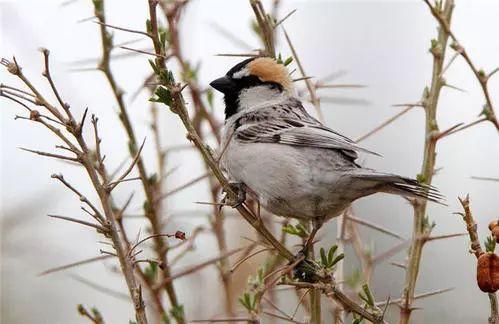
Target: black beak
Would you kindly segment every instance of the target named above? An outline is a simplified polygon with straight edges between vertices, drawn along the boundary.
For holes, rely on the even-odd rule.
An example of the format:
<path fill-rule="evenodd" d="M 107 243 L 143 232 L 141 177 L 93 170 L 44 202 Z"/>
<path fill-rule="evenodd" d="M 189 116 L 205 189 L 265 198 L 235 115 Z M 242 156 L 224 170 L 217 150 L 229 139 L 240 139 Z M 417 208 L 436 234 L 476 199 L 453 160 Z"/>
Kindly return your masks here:
<path fill-rule="evenodd" d="M 215 89 L 223 93 L 227 93 L 232 91 L 235 90 L 235 83 L 231 79 L 226 76 L 223 76 L 211 82 L 210 85 L 211 86 Z"/>

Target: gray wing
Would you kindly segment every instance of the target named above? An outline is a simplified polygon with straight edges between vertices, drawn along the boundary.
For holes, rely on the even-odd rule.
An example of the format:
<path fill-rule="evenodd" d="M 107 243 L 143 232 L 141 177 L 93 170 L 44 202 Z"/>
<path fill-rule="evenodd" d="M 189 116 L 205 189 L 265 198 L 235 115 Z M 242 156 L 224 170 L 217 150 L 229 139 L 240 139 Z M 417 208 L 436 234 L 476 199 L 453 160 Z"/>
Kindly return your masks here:
<path fill-rule="evenodd" d="M 325 126 L 315 119 L 306 113 L 300 103 L 300 107 L 294 106 L 292 114 L 286 111 L 280 113 L 278 108 L 276 117 L 276 110 L 273 111 L 273 119 L 267 114 L 268 118 L 256 118 L 253 123 L 249 120 L 244 124 L 237 128 L 234 134 L 239 141 L 249 143 L 275 143 L 288 145 L 312 147 L 339 150 L 353 161 L 357 158 L 357 152 L 365 152 L 377 155 L 376 153 L 369 151 L 358 146 L 350 139 Z"/>

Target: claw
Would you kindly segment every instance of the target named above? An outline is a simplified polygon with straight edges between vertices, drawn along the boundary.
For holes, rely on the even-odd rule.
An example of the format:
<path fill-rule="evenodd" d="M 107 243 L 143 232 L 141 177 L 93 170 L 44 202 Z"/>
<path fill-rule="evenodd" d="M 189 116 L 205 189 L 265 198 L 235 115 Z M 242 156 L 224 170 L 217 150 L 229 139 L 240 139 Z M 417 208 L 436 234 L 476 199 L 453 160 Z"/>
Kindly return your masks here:
<path fill-rule="evenodd" d="M 234 183 L 230 183 L 231 188 L 235 193 L 236 191 L 236 195 L 235 199 L 230 199 L 230 198 L 226 196 L 225 198 L 225 202 L 233 208 L 236 208 L 240 206 L 245 202 L 246 198 L 246 192 L 244 183 L 238 182 L 232 182 Z"/>

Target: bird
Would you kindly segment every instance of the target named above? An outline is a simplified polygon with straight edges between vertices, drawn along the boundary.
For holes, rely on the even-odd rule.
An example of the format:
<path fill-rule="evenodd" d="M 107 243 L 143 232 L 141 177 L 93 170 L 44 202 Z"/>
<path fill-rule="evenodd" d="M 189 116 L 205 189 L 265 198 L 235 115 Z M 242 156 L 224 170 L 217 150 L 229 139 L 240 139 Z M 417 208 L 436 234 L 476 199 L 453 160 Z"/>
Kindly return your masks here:
<path fill-rule="evenodd" d="M 357 145 L 353 140 L 326 126 L 308 113 L 295 93 L 291 76 L 284 65 L 269 57 L 253 57 L 236 64 L 223 76 L 211 82 L 210 86 L 224 94 L 225 120 L 222 132 L 220 166 L 236 189 L 248 194 L 266 210 L 275 215 L 309 221 L 319 225 L 332 218 L 338 216 L 353 202 L 360 198 L 381 192 L 441 203 L 443 196 L 434 187 L 400 175 L 380 172 L 362 166 L 356 162 L 359 153 L 378 154 Z M 245 194 L 237 196 L 244 198 Z"/>

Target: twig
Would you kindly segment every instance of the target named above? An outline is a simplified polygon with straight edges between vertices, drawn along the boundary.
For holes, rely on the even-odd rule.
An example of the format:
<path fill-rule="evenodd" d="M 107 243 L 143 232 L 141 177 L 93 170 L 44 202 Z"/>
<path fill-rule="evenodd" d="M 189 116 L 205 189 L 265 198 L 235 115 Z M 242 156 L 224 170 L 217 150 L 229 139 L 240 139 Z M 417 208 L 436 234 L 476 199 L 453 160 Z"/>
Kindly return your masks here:
<path fill-rule="evenodd" d="M 260 34 L 265 46 L 266 55 L 275 58 L 275 49 L 273 27 L 272 23 L 269 16 L 266 12 L 260 0 L 250 0 L 250 4 L 254 12 L 258 25 L 260 29 Z"/>
<path fill-rule="evenodd" d="M 157 57 L 161 57 L 165 59 L 168 59 L 170 56 L 158 54 L 150 52 L 144 50 L 136 49 L 124 46 L 119 46 L 119 48 L 130 51 L 142 54 L 144 54 Z"/>
<path fill-rule="evenodd" d="M 190 187 L 195 184 L 205 179 L 211 175 L 207 173 L 205 173 L 191 180 L 186 183 L 167 192 L 158 197 L 157 200 L 162 200 L 171 196 L 174 194 L 179 192 Z"/>
<path fill-rule="evenodd" d="M 273 29 L 275 29 L 276 28 L 286 20 L 298 10 L 296 9 L 294 9 L 286 15 L 281 19 L 278 21 L 273 25 Z"/>
<path fill-rule="evenodd" d="M 319 99 L 316 94 L 315 88 L 312 83 L 310 79 L 304 79 L 307 88 L 310 96 L 310 100 L 314 106 L 316 110 L 319 120 L 323 121 L 324 120 L 322 112 L 320 108 L 320 103 Z M 307 75 L 304 69 L 300 59 L 292 42 L 288 34 L 284 28 L 282 28 L 287 42 L 296 63 L 300 72 L 302 77 L 306 77 Z"/>
<path fill-rule="evenodd" d="M 100 225 L 99 225 L 84 221 L 68 217 L 56 215 L 53 215 L 49 214 L 48 217 L 66 220 L 72 222 L 78 223 L 83 225 L 95 228 L 99 232 L 103 233 L 107 233 L 108 231 L 109 230 Z"/>
<path fill-rule="evenodd" d="M 414 105 L 409 105 L 408 107 L 393 116 L 389 118 L 378 126 L 376 127 L 372 130 L 356 139 L 355 142 L 359 143 L 360 142 L 366 139 L 372 135 L 378 132 L 411 110 L 416 106 Z"/>
<path fill-rule="evenodd" d="M 499 130 L 499 122 L 496 117 L 491 97 L 489 93 L 488 86 L 488 76 L 484 74 L 481 70 L 477 69 L 473 62 L 471 60 L 465 48 L 461 46 L 457 39 L 457 38 L 450 28 L 450 20 L 446 15 L 441 13 L 427 0 L 423 0 L 429 8 L 432 14 L 436 19 L 445 33 L 451 37 L 453 41 L 452 48 L 463 57 L 466 62 L 474 74 L 480 85 L 484 96 L 486 101 L 486 105 L 483 112 L 489 121 L 493 123 L 495 127 Z"/>
<path fill-rule="evenodd" d="M 113 25 L 108 24 L 101 21 L 93 21 L 94 23 L 114 29 L 123 31 L 131 33 L 138 34 L 148 37 L 150 37 L 150 35 L 146 32 L 138 30 L 136 30 L 120 27 Z M 99 18 L 98 16 L 97 18 Z"/>
<path fill-rule="evenodd" d="M 477 180 L 481 180 L 490 181 L 499 182 L 499 178 L 487 177 L 483 177 L 473 176 L 470 178 Z"/>
<path fill-rule="evenodd" d="M 178 278 L 196 272 L 201 269 L 228 257 L 250 247 L 241 247 L 243 248 L 238 248 L 230 251 L 224 254 L 210 259 L 197 265 L 190 267 L 175 274 L 174 274 L 168 278 L 162 279 L 164 280 L 160 283 L 160 287 L 161 286 Z"/>
<path fill-rule="evenodd" d="M 69 157 L 61 155 L 45 152 L 41 151 L 33 150 L 25 148 L 20 148 L 21 150 L 39 155 L 43 156 L 50 157 L 62 160 L 65 160 L 73 162 L 79 162 L 79 160 L 77 158 Z"/>
<path fill-rule="evenodd" d="M 140 158 L 141 153 L 145 143 L 145 137 L 135 156 L 130 165 L 125 171 L 117 180 L 112 182 L 108 184 L 108 191 L 110 192 L 120 183 L 128 176 L 135 166 Z"/>
<path fill-rule="evenodd" d="M 80 266 L 86 264 L 107 259 L 111 257 L 111 255 L 102 255 L 104 256 L 99 256 L 79 261 L 64 265 L 51 268 L 42 272 L 37 275 L 39 276 L 43 276 L 48 274 L 57 272 Z"/>
<path fill-rule="evenodd" d="M 98 3 L 94 1 L 94 13 L 100 23 L 100 30 L 102 49 L 102 56 L 99 65 L 100 68 L 105 75 L 113 93 L 120 112 L 120 119 L 128 137 L 130 156 L 134 157 L 138 156 L 136 163 L 138 172 L 146 198 L 148 208 L 145 209 L 146 217 L 151 225 L 152 234 L 158 234 L 162 232 L 159 211 L 160 206 L 154 201 L 157 194 L 156 188 L 150 179 L 144 163 L 140 155 L 138 155 L 138 147 L 135 133 L 123 97 L 123 92 L 119 87 L 111 70 L 110 65 L 110 53 L 114 46 L 112 41 L 106 29 L 106 19 L 104 9 L 104 1 L 100 1 L 101 5 L 95 5 Z M 162 277 L 170 277 L 170 269 L 168 265 L 167 254 L 161 252 L 165 250 L 165 243 L 161 237 L 154 238 L 154 248 L 157 258 L 160 259 L 164 266 L 162 270 Z M 179 303 L 176 292 L 172 284 L 169 283 L 164 286 L 172 307 L 179 307 Z M 156 28 L 148 32 L 149 38 L 158 37 L 157 21 L 154 21 Z M 164 51 L 155 52 L 160 55 L 165 55 Z M 177 323 L 184 324 L 182 319 Z M 165 60 L 161 57 L 156 58 L 160 60 Z M 153 25 L 153 20 L 150 24 Z"/>
<path fill-rule="evenodd" d="M 400 240 L 405 240 L 405 238 L 401 236 L 401 235 L 394 232 L 381 226 L 368 221 L 360 218 L 358 218 L 352 215 L 348 215 L 348 220 L 350 220 L 354 222 L 365 226 L 371 228 L 380 232 L 396 238 Z"/>
<path fill-rule="evenodd" d="M 453 290 L 456 288 L 451 287 L 449 288 L 440 289 L 424 293 L 414 295 L 414 299 L 416 300 L 425 298 L 445 293 Z M 376 302 L 376 306 L 380 307 L 381 306 L 395 304 L 399 303 L 403 300 L 399 299 L 388 299 L 388 300 L 380 302 Z"/>

